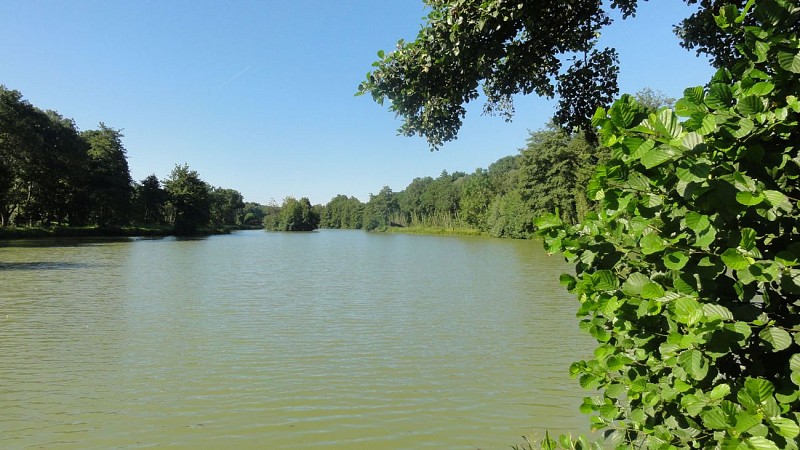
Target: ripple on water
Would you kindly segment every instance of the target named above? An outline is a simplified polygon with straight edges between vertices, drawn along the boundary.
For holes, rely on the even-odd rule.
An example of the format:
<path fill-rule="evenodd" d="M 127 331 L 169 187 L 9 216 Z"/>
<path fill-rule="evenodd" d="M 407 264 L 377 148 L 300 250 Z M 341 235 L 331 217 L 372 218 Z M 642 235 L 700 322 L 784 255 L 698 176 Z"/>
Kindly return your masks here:
<path fill-rule="evenodd" d="M 568 269 L 555 258 L 547 258 L 536 243 L 468 238 L 440 238 L 327 231 L 295 235 L 257 231 L 197 240 L 138 240 L 52 247 L 4 247 L 0 265 L 0 406 L 0 447 L 99 448 L 152 446 L 266 448 L 506 448 L 531 432 L 587 429 L 577 410 L 582 394 L 566 372 L 571 361 L 591 353 L 590 341 L 577 333 L 574 300 L 558 286 L 558 274 Z"/>

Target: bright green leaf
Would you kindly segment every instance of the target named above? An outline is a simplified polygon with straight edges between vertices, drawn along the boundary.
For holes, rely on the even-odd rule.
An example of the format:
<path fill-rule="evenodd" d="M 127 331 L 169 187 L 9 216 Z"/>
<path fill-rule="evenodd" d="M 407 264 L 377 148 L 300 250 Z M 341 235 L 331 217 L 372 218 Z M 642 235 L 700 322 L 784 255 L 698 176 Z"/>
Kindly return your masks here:
<path fill-rule="evenodd" d="M 680 270 L 686 265 L 689 260 L 689 256 L 685 253 L 681 251 L 676 251 L 668 254 L 663 258 L 664 265 L 668 268 L 672 270 Z"/>
<path fill-rule="evenodd" d="M 734 319 L 733 315 L 729 309 L 721 305 L 707 303 L 709 304 L 703 304 L 703 310 L 706 317 L 710 320 L 718 320 L 729 321 Z"/>
<path fill-rule="evenodd" d="M 775 429 L 777 429 L 778 433 L 782 436 L 790 438 L 794 438 L 800 435 L 800 428 L 796 422 L 790 419 L 786 418 L 777 418 L 772 420 L 772 424 Z"/>
<path fill-rule="evenodd" d="M 663 251 L 666 247 L 664 240 L 656 234 L 652 233 L 643 237 L 640 241 L 639 245 L 643 254 L 647 255 Z"/>
<path fill-rule="evenodd" d="M 778 62 L 781 67 L 785 70 L 795 73 L 800 73 L 800 52 L 792 53 L 781 51 L 778 54 Z"/>
<path fill-rule="evenodd" d="M 759 333 L 759 337 L 763 340 L 771 344 L 773 351 L 779 351 L 787 348 L 792 344 L 792 339 L 788 332 L 780 328 L 774 327 L 767 327 Z"/>
<path fill-rule="evenodd" d="M 736 270 L 747 268 L 752 262 L 748 258 L 741 254 L 738 250 L 734 249 L 728 249 L 722 253 L 721 258 L 724 264 L 731 269 Z"/>
<path fill-rule="evenodd" d="M 743 205 L 750 206 L 758 205 L 760 203 L 764 200 L 764 196 L 760 194 L 754 194 L 750 192 L 745 191 L 736 193 L 736 198 L 737 202 Z"/>

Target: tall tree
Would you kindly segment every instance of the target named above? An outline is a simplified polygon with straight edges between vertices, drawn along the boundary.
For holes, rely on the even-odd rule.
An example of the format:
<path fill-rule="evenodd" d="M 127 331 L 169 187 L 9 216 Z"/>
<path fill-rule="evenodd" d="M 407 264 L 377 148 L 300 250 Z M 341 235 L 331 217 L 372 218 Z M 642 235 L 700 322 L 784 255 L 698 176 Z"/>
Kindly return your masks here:
<path fill-rule="evenodd" d="M 208 225 L 210 218 L 210 199 L 209 186 L 201 180 L 197 172 L 189 169 L 188 164 L 175 166 L 168 179 L 163 183 L 167 194 L 169 217 L 176 234 L 196 234 L 199 229 Z"/>
<path fill-rule="evenodd" d="M 133 192 L 132 183 L 125 149 L 122 143 L 123 133 L 119 130 L 111 128 L 101 122 L 98 129 L 85 131 L 81 133 L 82 138 L 89 144 L 89 188 L 91 197 L 94 220 L 99 225 L 118 225 L 128 221 Z"/>
<path fill-rule="evenodd" d="M 135 187 L 135 199 L 138 215 L 137 219 L 145 224 L 161 224 L 166 220 L 164 216 L 167 198 L 167 194 L 161 186 L 160 182 L 155 174 L 151 174 L 144 179 Z"/>

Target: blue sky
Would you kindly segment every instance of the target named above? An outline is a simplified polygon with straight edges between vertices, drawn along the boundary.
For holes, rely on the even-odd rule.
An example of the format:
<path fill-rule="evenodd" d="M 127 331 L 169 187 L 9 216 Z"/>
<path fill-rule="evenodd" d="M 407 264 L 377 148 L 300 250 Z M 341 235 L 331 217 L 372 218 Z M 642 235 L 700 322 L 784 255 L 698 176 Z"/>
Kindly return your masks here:
<path fill-rule="evenodd" d="M 531 96 L 517 99 L 515 120 L 510 124 L 497 117 L 480 116 L 482 104 L 472 104 L 459 139 L 432 153 L 423 139 L 397 136 L 400 120 L 366 96 L 353 96 L 380 49 L 391 50 L 398 39 L 415 37 L 425 14 L 421 0 L 294 0 L 290 1 L 86 0 L 0 0 L 0 84 L 19 91 L 36 107 L 55 110 L 75 120 L 80 130 L 95 129 L 99 122 L 123 130 L 132 177 L 138 181 L 153 173 L 163 180 L 176 164 L 188 163 L 208 184 L 240 190 L 247 201 L 280 203 L 285 196 L 309 197 L 312 203 L 326 203 L 339 192 L 365 200 L 386 185 L 399 192 L 417 176 L 437 176 L 442 170 L 471 172 L 519 150 L 531 130 L 541 129 L 553 112 L 553 102 Z M 644 2 L 636 19 L 618 21 L 602 35 L 603 44 L 617 47 L 621 57 L 620 91 L 632 93 L 647 87 L 678 98 L 685 87 L 704 84 L 713 72 L 706 60 L 680 48 L 670 27 L 692 11 L 680 0 Z"/>

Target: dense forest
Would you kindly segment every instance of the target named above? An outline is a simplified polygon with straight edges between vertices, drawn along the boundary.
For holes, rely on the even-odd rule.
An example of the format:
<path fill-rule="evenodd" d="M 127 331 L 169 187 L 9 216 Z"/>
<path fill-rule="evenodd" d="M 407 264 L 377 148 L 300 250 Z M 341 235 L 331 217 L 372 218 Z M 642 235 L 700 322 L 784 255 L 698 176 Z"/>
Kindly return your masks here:
<path fill-rule="evenodd" d="M 0 85 L 0 228 L 14 227 L 83 227 L 112 228 L 133 227 L 155 229 L 178 234 L 192 234 L 206 230 L 233 227 L 260 226 L 265 213 L 260 205 L 244 203 L 242 195 L 236 190 L 212 186 L 202 180 L 197 172 L 185 165 L 176 165 L 167 179 L 161 181 L 153 174 L 138 182 L 131 179 L 122 131 L 100 123 L 97 129 L 80 131 L 74 122 L 51 110 L 41 110 L 24 99 L 21 93 Z"/>

